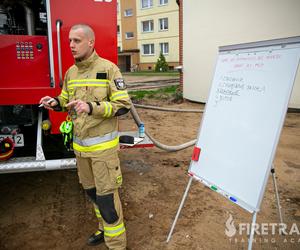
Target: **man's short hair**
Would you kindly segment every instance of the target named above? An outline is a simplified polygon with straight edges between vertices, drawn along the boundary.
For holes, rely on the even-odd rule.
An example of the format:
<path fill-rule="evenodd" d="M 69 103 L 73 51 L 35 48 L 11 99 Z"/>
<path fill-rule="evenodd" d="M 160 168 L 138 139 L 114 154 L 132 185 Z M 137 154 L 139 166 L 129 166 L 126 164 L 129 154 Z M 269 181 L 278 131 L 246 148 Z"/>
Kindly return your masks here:
<path fill-rule="evenodd" d="M 89 25 L 81 23 L 82 24 L 76 24 L 71 27 L 71 30 L 82 29 L 85 34 L 89 39 L 94 40 L 95 40 L 95 34 L 93 30 Z"/>

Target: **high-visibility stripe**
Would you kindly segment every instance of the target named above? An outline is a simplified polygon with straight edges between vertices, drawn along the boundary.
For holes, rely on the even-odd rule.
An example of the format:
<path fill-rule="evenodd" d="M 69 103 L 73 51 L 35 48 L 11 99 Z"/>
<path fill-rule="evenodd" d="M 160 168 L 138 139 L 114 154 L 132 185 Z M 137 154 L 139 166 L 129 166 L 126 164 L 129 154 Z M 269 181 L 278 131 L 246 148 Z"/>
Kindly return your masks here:
<path fill-rule="evenodd" d="M 109 102 L 104 102 L 105 106 L 105 112 L 103 116 L 106 117 L 111 117 L 113 108 L 111 103 Z"/>
<path fill-rule="evenodd" d="M 68 92 L 64 90 L 62 90 L 61 93 L 61 95 L 68 96 Z"/>
<path fill-rule="evenodd" d="M 109 117 L 113 116 L 112 115 L 113 108 L 111 103 L 109 103 L 110 110 L 108 116 Z"/>
<path fill-rule="evenodd" d="M 60 95 L 63 99 L 68 100 L 68 93 L 66 91 L 62 90 Z"/>
<path fill-rule="evenodd" d="M 104 113 L 104 115 L 102 116 L 106 117 L 108 112 L 108 107 L 107 102 L 103 102 L 105 110 Z"/>
<path fill-rule="evenodd" d="M 105 79 L 72 79 L 74 80 L 70 80 L 66 83 L 70 84 L 69 83 L 84 82 L 109 82 L 109 80 Z"/>
<path fill-rule="evenodd" d="M 67 101 L 69 99 L 65 97 L 63 97 L 65 96 L 60 95 L 60 97 Z"/>
<path fill-rule="evenodd" d="M 118 91 L 114 92 L 111 96 L 111 98 L 112 98 L 117 95 L 122 94 L 127 94 L 127 91 Z"/>
<path fill-rule="evenodd" d="M 68 88 L 73 87 L 91 86 L 98 87 L 107 87 L 109 82 L 109 80 L 101 79 L 75 79 L 77 80 L 72 80 L 68 81 Z"/>
<path fill-rule="evenodd" d="M 101 218 L 101 216 L 100 212 L 98 208 L 93 209 L 95 210 L 95 213 L 97 218 Z"/>
<path fill-rule="evenodd" d="M 77 151 L 84 152 L 91 152 L 103 150 L 106 150 L 117 146 L 119 142 L 119 137 L 118 137 L 114 139 L 114 140 L 98 144 L 91 146 L 81 146 L 74 142 L 73 143 L 73 149 Z"/>
<path fill-rule="evenodd" d="M 122 95 L 117 96 L 112 99 L 111 101 L 116 101 L 122 99 L 127 99 L 130 97 L 127 95 L 122 94 Z"/>
<path fill-rule="evenodd" d="M 68 85 L 69 88 L 74 87 L 83 87 L 87 86 L 98 87 L 107 87 L 107 83 L 76 83 Z"/>
<path fill-rule="evenodd" d="M 110 96 L 110 100 L 112 101 L 115 101 L 121 99 L 129 98 L 129 97 L 126 91 L 119 91 L 114 93 Z"/>
<path fill-rule="evenodd" d="M 94 233 L 96 236 L 101 234 L 103 232 L 99 230 L 98 230 Z"/>
<path fill-rule="evenodd" d="M 96 216 L 98 219 L 102 218 L 100 211 L 98 207 L 95 203 L 93 203 L 94 207 L 94 209 Z M 99 219 L 99 228 L 102 228 L 102 222 L 101 224 Z"/>
<path fill-rule="evenodd" d="M 72 141 L 81 146 L 91 146 L 105 142 L 110 141 L 114 139 L 118 136 L 118 131 L 113 131 L 113 132 L 106 134 L 105 135 L 100 137 L 100 136 L 84 139 L 79 139 L 78 137 L 74 136 Z"/>
<path fill-rule="evenodd" d="M 125 232 L 125 228 L 124 223 L 122 223 L 117 226 L 113 227 L 104 227 L 104 235 L 110 237 L 115 237 L 119 235 L 120 235 Z"/>

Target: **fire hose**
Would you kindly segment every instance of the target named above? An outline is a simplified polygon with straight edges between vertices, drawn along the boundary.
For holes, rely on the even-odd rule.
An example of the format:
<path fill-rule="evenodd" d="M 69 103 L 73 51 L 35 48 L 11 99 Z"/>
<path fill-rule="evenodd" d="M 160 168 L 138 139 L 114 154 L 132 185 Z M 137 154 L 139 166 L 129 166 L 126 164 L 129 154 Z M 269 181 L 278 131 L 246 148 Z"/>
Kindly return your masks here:
<path fill-rule="evenodd" d="M 182 144 L 173 146 L 167 145 L 161 143 L 155 139 L 146 131 L 145 132 L 146 134 L 156 147 L 166 151 L 171 152 L 179 151 L 194 145 L 196 143 L 196 139 Z M 142 105 L 132 104 L 131 107 L 131 113 L 133 118 L 138 126 L 142 123 L 136 110 L 135 106 L 144 108 L 146 107 L 150 109 L 162 110 L 176 112 L 195 112 L 200 113 L 198 112 L 203 112 L 203 110 L 187 110 L 189 111 L 182 109 L 169 109 L 152 106 L 148 106 Z"/>

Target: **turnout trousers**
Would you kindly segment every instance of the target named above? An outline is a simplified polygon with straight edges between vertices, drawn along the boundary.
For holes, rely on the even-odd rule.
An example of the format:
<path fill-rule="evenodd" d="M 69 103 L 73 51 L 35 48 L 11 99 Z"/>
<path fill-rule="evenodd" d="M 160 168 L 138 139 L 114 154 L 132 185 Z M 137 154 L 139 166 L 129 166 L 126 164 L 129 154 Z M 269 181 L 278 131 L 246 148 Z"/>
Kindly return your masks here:
<path fill-rule="evenodd" d="M 79 179 L 90 199 L 93 201 L 95 209 L 96 215 L 99 221 L 99 230 L 103 231 L 105 243 L 110 250 L 126 250 L 126 233 L 123 218 L 123 213 L 118 191 L 118 189 L 122 183 L 122 177 L 119 159 L 116 151 L 115 153 L 101 157 L 84 157 L 76 156 Z"/>

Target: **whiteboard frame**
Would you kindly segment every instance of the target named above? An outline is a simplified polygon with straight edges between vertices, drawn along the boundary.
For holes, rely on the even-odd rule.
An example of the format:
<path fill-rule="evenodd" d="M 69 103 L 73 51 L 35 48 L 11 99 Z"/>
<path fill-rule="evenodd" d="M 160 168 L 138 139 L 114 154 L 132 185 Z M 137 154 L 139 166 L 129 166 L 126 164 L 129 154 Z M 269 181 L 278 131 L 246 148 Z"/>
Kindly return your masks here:
<path fill-rule="evenodd" d="M 251 206 L 247 203 L 240 200 L 234 202 L 230 199 L 233 195 L 225 191 L 221 188 L 199 176 L 196 176 L 191 170 L 192 160 L 188 171 L 190 176 L 191 176 L 196 180 L 201 182 L 208 187 L 214 186 L 218 187 L 216 191 L 235 204 L 237 204 L 243 208 L 251 213 L 258 212 L 263 198 L 266 186 L 271 170 L 273 162 L 279 141 L 284 122 L 288 108 L 289 99 L 290 99 L 295 81 L 297 70 L 294 76 L 293 82 L 288 88 L 287 95 L 285 99 L 284 105 L 282 107 L 282 111 L 280 121 L 276 135 L 272 151 L 269 160 L 267 169 L 259 196 L 258 201 L 255 207 Z M 268 49 L 268 47 L 279 47 L 274 49 L 280 49 L 280 47 L 283 49 L 288 46 L 300 47 L 300 36 L 292 37 L 279 39 L 275 39 L 256 42 L 224 46 L 219 47 L 219 52 L 215 64 L 215 68 L 211 86 L 210 85 L 209 96 L 207 103 L 211 102 L 210 101 L 211 93 L 213 85 L 213 81 L 216 73 L 216 69 L 219 55 L 229 53 L 236 53 L 243 52 L 248 49 L 254 49 L 256 48 L 260 50 L 263 48 Z M 204 112 L 201 123 L 201 125 L 198 132 L 197 141 L 198 142 L 203 123 L 206 113 L 206 106 Z M 299 66 L 299 60 L 298 62 L 298 68 Z"/>
<path fill-rule="evenodd" d="M 239 44 L 235 45 L 220 46 L 219 49 L 219 53 L 221 52 L 235 50 L 248 49 L 264 47 L 276 46 L 283 45 L 299 44 L 300 42 L 300 36 L 295 36 L 297 37 L 292 37 L 277 39 L 267 40 L 255 42 Z"/>

